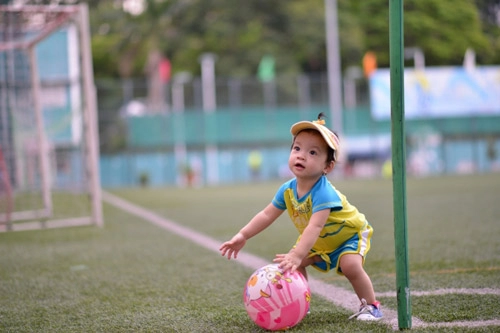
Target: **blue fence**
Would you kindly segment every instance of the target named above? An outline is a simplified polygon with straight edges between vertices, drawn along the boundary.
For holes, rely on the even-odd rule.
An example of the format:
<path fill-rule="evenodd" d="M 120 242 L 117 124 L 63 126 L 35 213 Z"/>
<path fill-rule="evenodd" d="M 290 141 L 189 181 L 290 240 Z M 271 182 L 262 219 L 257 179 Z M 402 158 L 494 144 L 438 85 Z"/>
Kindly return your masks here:
<path fill-rule="evenodd" d="M 101 155 L 101 179 L 104 187 L 136 186 L 146 179 L 150 186 L 188 185 L 185 163 L 189 164 L 196 174 L 194 186 L 210 183 L 210 163 L 215 163 L 216 183 L 221 184 L 277 179 L 289 176 L 287 163 L 291 140 L 289 129 L 294 122 L 305 119 L 314 119 L 324 107 L 305 109 L 298 108 L 221 110 L 210 114 L 193 111 L 177 114 L 154 115 L 128 118 L 128 146 L 132 149 L 125 154 Z M 496 117 L 464 117 L 407 121 L 407 158 L 409 174 L 418 176 L 447 173 L 496 171 L 500 169 L 500 119 Z M 382 166 L 390 157 L 390 120 L 377 121 L 372 118 L 367 107 L 344 111 L 341 159 L 333 176 L 378 177 L 382 175 Z M 258 176 L 251 171 L 248 159 L 251 152 L 257 150 L 262 154 L 262 163 Z M 215 147 L 215 160 L 208 155 L 207 146 Z M 175 153 L 179 144 L 185 151 L 185 155 Z"/>

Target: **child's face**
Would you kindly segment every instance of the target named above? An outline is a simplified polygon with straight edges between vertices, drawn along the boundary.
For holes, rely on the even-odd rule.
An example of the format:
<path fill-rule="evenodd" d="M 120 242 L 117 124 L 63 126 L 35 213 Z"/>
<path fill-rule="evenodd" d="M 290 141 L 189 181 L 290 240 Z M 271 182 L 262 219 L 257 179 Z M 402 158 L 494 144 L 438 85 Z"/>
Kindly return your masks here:
<path fill-rule="evenodd" d="M 301 131 L 295 138 L 290 154 L 288 163 L 291 171 L 298 178 L 318 178 L 322 175 L 331 171 L 333 168 L 334 163 L 332 162 L 328 164 L 327 161 L 328 147 L 321 134 L 315 131 Z"/>

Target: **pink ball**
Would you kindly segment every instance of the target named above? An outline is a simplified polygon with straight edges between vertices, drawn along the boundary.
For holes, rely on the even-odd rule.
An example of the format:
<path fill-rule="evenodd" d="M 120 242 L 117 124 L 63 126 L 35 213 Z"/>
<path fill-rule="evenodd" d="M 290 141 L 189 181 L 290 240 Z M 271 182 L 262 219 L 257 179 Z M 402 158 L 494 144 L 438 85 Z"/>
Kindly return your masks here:
<path fill-rule="evenodd" d="M 307 281 L 302 274 L 296 271 L 293 274 L 288 271 L 284 274 L 277 264 L 270 264 L 257 269 L 250 277 L 245 286 L 243 295 L 245 308 L 251 319 L 259 326 L 267 330 L 275 331 L 288 329 L 298 324 L 307 314 L 311 297 L 310 290 Z"/>

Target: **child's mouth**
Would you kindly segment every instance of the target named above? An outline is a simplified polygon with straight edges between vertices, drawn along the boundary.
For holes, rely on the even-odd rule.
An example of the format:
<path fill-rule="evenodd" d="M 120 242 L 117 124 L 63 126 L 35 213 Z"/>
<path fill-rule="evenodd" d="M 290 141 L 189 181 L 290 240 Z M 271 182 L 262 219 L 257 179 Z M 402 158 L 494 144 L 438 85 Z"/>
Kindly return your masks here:
<path fill-rule="evenodd" d="M 296 162 L 295 167 L 299 169 L 304 169 L 304 166 L 302 164 L 298 163 L 297 164 Z"/>

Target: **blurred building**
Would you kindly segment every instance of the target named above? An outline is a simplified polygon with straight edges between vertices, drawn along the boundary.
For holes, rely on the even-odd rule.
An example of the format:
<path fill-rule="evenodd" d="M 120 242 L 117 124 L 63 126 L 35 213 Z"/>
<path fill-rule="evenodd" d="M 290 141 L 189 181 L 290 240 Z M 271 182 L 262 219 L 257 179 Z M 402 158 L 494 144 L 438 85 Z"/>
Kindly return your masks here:
<path fill-rule="evenodd" d="M 325 73 L 306 76 L 276 76 L 271 83 L 254 78 L 219 78 L 215 80 L 216 110 L 207 114 L 203 108 L 201 78 L 189 78 L 174 90 L 182 93 L 182 108 L 165 107 L 163 112 L 142 110 L 142 115 L 119 118 L 125 130 L 124 146 L 114 152 L 101 150 L 101 177 L 103 186 L 128 186 L 136 184 L 138 175 L 147 171 L 153 185 L 174 185 L 179 164 L 174 151 L 176 146 L 182 146 L 188 159 L 192 156 L 199 156 L 206 174 L 207 166 L 206 146 L 218 147 L 215 158 L 219 183 L 249 182 L 253 175 L 248 165 L 248 155 L 257 148 L 263 156 L 259 177 L 263 180 L 279 179 L 287 162 L 291 142 L 290 127 L 296 121 L 316 118 L 319 112 L 329 113 L 327 77 Z M 473 76 L 463 68 L 430 69 L 422 73 L 409 69 L 405 79 L 407 150 L 409 176 L 422 176 L 446 173 L 463 173 L 499 171 L 498 155 L 490 152 L 500 150 L 500 94 L 498 81 L 491 81 L 500 71 L 498 67 L 480 68 Z M 387 70 L 380 69 L 371 74 L 369 81 L 359 75 L 344 78 L 344 99 L 350 102 L 343 108 L 343 130 L 341 160 L 331 177 L 382 177 L 384 163 L 391 158 L 391 139 L 389 75 Z M 133 90 L 129 87 L 127 100 L 121 82 L 114 82 L 114 88 L 108 83 L 97 81 L 100 107 L 101 146 L 106 145 L 106 123 L 116 126 L 116 114 L 121 106 L 146 95 L 146 85 L 142 80 L 133 81 Z M 167 83 L 164 87 L 168 100 L 172 100 L 172 87 Z"/>

